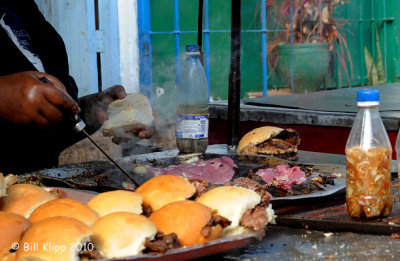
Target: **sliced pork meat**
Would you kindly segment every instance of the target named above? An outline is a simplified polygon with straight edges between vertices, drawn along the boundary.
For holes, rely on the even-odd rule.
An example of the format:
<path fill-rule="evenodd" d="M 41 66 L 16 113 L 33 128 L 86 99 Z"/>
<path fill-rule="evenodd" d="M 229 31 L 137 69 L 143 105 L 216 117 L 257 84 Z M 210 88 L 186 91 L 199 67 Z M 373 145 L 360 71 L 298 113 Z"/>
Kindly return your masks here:
<path fill-rule="evenodd" d="M 230 157 L 224 157 L 212 159 L 205 161 L 199 161 L 194 163 L 181 165 L 174 165 L 161 169 L 156 170 L 156 174 L 171 175 L 176 175 L 185 177 L 189 179 L 202 179 L 207 181 L 213 184 L 223 184 L 231 180 L 235 172 L 234 168 L 238 167 Z"/>
<path fill-rule="evenodd" d="M 272 185 L 276 187 L 281 188 L 287 191 L 291 191 L 291 185 L 300 184 L 307 180 L 304 172 L 297 166 L 292 167 L 292 168 L 287 165 L 279 165 L 275 168 L 260 169 L 255 173 L 260 176 L 261 176 L 262 180 L 269 185 Z"/>

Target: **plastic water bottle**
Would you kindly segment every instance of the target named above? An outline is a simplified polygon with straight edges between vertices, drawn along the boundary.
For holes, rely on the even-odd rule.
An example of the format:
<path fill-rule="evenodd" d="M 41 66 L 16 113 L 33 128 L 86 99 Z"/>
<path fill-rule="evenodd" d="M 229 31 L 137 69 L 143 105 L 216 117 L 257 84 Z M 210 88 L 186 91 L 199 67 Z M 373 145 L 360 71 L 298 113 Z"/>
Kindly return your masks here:
<path fill-rule="evenodd" d="M 357 101 L 358 111 L 347 142 L 345 151 L 346 155 L 347 178 L 346 187 L 346 205 L 349 215 L 356 218 L 360 218 L 364 217 L 369 218 L 386 217 L 390 215 L 393 203 L 393 198 L 391 188 L 391 164 L 392 150 L 390 142 L 378 110 L 379 102 L 379 91 L 368 89 L 358 91 L 357 96 Z"/>
<path fill-rule="evenodd" d="M 176 90 L 177 105 L 176 109 L 177 115 L 177 121 L 176 140 L 178 149 L 182 153 L 202 153 L 206 151 L 208 144 L 209 110 L 209 92 L 207 82 L 203 68 L 200 62 L 199 56 L 200 54 L 198 45 L 186 45 L 186 59 L 182 68 Z"/>

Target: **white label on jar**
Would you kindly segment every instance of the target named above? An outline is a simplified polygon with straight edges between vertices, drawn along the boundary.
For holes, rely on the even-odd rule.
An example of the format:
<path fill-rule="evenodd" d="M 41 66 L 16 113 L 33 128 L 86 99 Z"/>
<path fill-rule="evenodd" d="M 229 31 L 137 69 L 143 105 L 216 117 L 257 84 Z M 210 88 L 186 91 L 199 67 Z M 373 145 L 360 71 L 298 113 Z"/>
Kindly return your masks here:
<path fill-rule="evenodd" d="M 176 138 L 186 138 L 193 139 L 208 138 L 209 118 L 209 114 L 185 114 L 181 115 L 178 115 L 177 125 Z"/>

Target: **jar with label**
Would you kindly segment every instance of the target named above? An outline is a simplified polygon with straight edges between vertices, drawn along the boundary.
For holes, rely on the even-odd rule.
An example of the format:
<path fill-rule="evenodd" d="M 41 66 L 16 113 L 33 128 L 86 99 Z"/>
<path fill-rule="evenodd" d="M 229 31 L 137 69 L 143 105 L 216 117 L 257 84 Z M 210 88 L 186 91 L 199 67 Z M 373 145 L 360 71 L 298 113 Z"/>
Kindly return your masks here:
<path fill-rule="evenodd" d="M 393 198 L 391 188 L 391 164 L 392 150 L 390 142 L 378 110 L 380 94 L 378 90 L 365 89 L 357 92 L 357 101 L 358 111 L 351 130 L 345 149 L 346 157 L 347 176 L 346 185 L 346 205 L 349 215 L 356 218 L 369 218 L 386 217 L 390 215 L 393 203 Z"/>
<path fill-rule="evenodd" d="M 176 107 L 177 119 L 176 140 L 178 149 L 182 153 L 202 153 L 206 151 L 208 144 L 209 109 L 209 91 L 207 82 L 203 68 L 200 62 L 199 56 L 200 54 L 198 45 L 186 45 L 186 59 L 182 68 L 176 90 L 177 105 Z"/>

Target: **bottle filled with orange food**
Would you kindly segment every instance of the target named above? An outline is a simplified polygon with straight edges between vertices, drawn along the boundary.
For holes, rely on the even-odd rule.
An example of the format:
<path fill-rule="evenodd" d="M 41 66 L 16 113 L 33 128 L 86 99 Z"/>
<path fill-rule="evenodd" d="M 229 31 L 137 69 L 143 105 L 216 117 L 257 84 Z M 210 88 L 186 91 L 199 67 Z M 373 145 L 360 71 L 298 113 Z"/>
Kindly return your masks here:
<path fill-rule="evenodd" d="M 357 92 L 357 101 L 358 111 L 355 119 L 345 148 L 347 173 L 346 192 L 346 206 L 350 216 L 356 218 L 369 218 L 386 217 L 390 215 L 393 203 L 393 198 L 391 188 L 391 161 L 392 149 L 389 139 L 378 110 L 380 96 L 378 90 L 366 89 Z"/>

